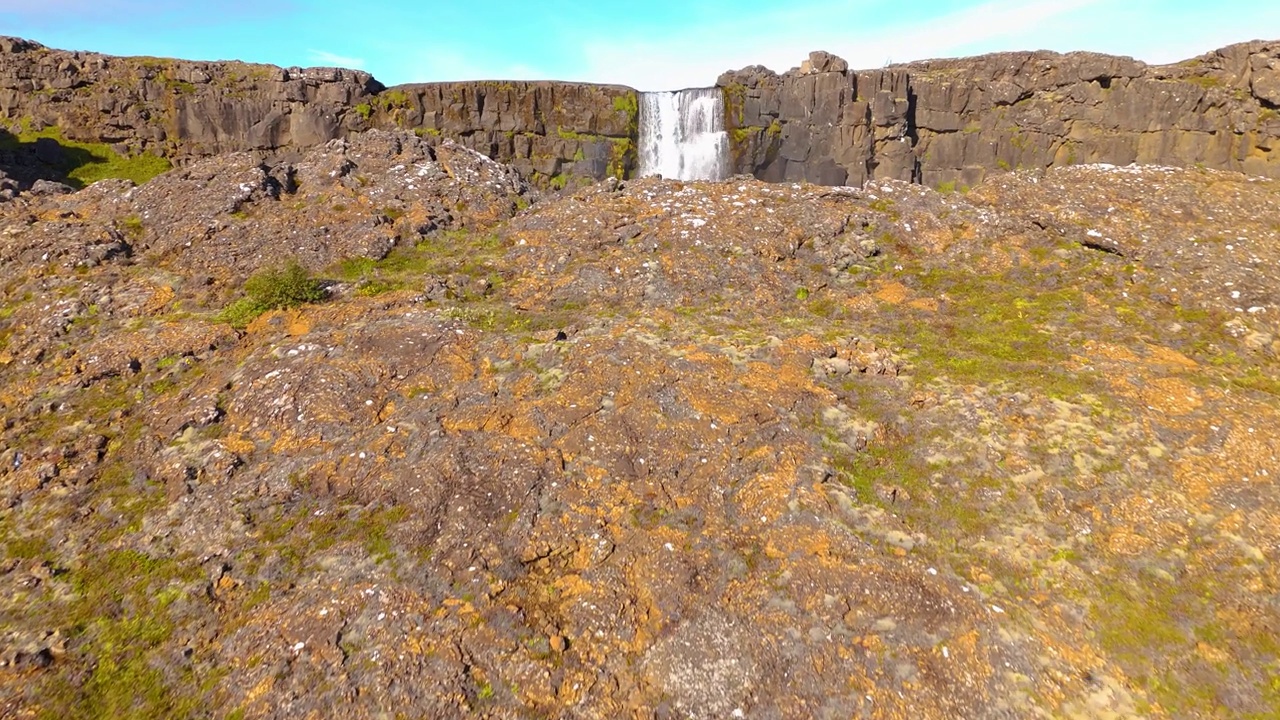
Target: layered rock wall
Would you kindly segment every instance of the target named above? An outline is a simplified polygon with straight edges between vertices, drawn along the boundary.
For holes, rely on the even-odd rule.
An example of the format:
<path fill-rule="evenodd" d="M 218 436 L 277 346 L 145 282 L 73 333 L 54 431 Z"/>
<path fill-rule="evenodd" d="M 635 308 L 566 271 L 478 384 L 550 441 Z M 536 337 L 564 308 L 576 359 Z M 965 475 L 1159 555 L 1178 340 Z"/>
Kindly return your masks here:
<path fill-rule="evenodd" d="M 405 127 L 429 139 L 448 137 L 511 165 L 543 185 L 559 186 L 631 171 L 636 165 L 634 143 L 638 110 L 634 91 L 622 87 L 548 82 L 522 83 L 462 82 L 386 88 L 367 73 L 331 68 L 288 68 L 232 62 L 200 62 L 150 58 L 123 58 L 92 53 L 59 51 L 16 38 L 0 38 L 0 121 L 15 136 L 54 128 L 67 140 L 111 144 L 124 154 L 150 152 L 164 155 L 179 164 L 213 154 L 236 151 L 293 152 L 371 128 Z"/>
<path fill-rule="evenodd" d="M 827 184 L 858 184 L 870 178 L 913 180 L 932 185 L 977 183 L 991 171 L 1092 162 L 1198 165 L 1280 178 L 1280 42 L 1239 44 L 1172 66 L 1149 66 L 1131 59 L 1087 53 L 1005 53 L 965 59 L 928 61 L 869 71 L 849 71 L 845 62 L 826 53 L 815 53 L 799 68 L 780 76 L 758 66 L 722 75 L 718 83 L 725 90 L 735 170 L 770 180 L 803 180 Z"/>
<path fill-rule="evenodd" d="M 1280 177 L 1280 43 L 1255 42 L 1232 46 L 1177 65 L 1149 66 L 1131 59 L 1085 53 L 1006 53 L 965 59 L 928 61 L 867 71 L 851 71 L 843 60 L 821 51 L 783 76 L 758 66 L 724 74 L 718 82 L 724 93 L 734 170 L 768 180 L 857 185 L 871 178 L 897 178 L 935 185 L 973 185 L 991 172 L 1089 162 L 1195 165 Z M 153 152 L 177 162 L 229 151 L 292 152 L 372 128 L 410 128 L 428 140 L 447 137 L 513 166 L 536 185 L 557 188 L 611 176 L 629 177 L 637 170 L 638 104 L 636 92 L 627 87 L 555 82 L 458 82 L 385 87 L 367 73 L 329 68 L 282 68 L 233 62 L 198 62 L 57 51 L 28 41 L 0 37 L 0 124 L 19 137 L 52 128 L 68 140 L 111 143 L 122 153 Z M 0 166 L 22 162 L 16 143 L 0 143 Z M 26 155 L 38 155 L 33 142 Z"/>

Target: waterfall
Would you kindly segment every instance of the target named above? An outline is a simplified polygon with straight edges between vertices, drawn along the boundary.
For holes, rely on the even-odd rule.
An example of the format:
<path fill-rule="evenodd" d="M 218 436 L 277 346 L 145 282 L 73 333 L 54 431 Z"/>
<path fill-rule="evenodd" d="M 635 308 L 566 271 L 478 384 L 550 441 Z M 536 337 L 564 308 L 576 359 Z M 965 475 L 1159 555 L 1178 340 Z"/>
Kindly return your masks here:
<path fill-rule="evenodd" d="M 671 92 L 642 92 L 639 123 L 639 173 L 641 177 L 659 175 L 668 179 L 691 180 L 721 180 L 729 175 L 729 142 L 724 127 L 723 95 L 720 88 L 703 88 Z"/>

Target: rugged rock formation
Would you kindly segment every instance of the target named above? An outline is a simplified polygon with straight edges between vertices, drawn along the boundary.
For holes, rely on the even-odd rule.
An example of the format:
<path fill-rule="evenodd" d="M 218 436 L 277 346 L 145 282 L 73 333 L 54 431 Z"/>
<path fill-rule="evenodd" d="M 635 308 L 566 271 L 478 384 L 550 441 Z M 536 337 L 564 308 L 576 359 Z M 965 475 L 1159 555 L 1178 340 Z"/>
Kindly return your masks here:
<path fill-rule="evenodd" d="M 197 62 L 152 58 L 119 58 L 92 53 L 51 50 L 31 41 L 0 37 L 0 113 L 14 136 L 54 127 L 67 140 L 113 144 L 119 153 L 159 153 L 179 164 L 222 152 L 257 151 L 261 154 L 298 151 L 374 127 L 413 127 L 430 142 L 444 136 L 510 164 L 539 185 L 556 187 L 629 172 L 636 164 L 633 141 L 638 110 L 634 91 L 621 87 L 547 82 L 533 83 L 463 82 L 386 88 L 364 72 L 327 68 L 287 68 L 231 62 Z M 9 165 L 39 165 L 41 159 L 33 143 L 26 154 L 10 152 Z M 0 165 L 7 164 L 0 149 Z"/>
<path fill-rule="evenodd" d="M 841 59 L 819 51 L 797 69 L 780 76 L 758 66 L 722 75 L 734 170 L 768 180 L 802 180 L 833 185 L 883 178 L 972 186 L 991 172 L 1088 162 L 1147 163 L 1239 170 L 1254 175 L 1280 176 L 1280 44 L 1257 42 L 1232 46 L 1174 66 L 1149 66 L 1131 59 L 1092 54 L 1009 53 L 954 60 L 937 60 L 852 72 Z M 113 144 L 120 153 L 159 153 L 179 164 L 218 152 L 292 153 L 370 128 L 410 128 L 430 141 L 446 137 L 513 166 L 536 186 L 556 188 L 635 173 L 638 109 L 636 92 L 626 87 L 552 82 L 457 82 L 385 88 L 365 72 L 117 57 L 52 50 L 28 41 L 0 38 L 0 113 L 22 144 L 0 142 L 0 166 L 41 167 L 57 138 Z M 33 132 L 56 128 L 40 149 Z M 35 176 L 18 169 L 11 174 L 29 183 Z"/>
<path fill-rule="evenodd" d="M 1280 182 L 1218 171 L 1086 166 L 1001 174 L 964 195 L 879 179 L 860 189 L 756 182 L 608 181 L 532 204 L 514 171 L 444 140 L 434 147 L 409 132 L 369 131 L 267 165 L 246 152 L 203 159 L 135 188 L 125 181 L 20 190 L 0 207 L 0 717 L 354 717 L 777 718 L 1276 717 L 1280 576 Z M 223 313 L 255 271 L 291 258 L 313 270 L 328 298 L 232 327 Z"/>
<path fill-rule="evenodd" d="M 725 89 L 736 169 L 769 180 L 804 180 L 826 184 L 860 184 L 870 177 L 915 180 L 931 185 L 975 184 L 992 171 L 1085 163 L 1199 165 L 1280 178 L 1280 43 L 1253 42 L 1229 47 L 1176 65 L 1152 67 L 1131 59 L 1088 53 L 1005 53 L 965 59 L 925 61 L 870 71 L 850 71 L 842 60 L 817 52 L 799 68 L 780 76 L 759 67 L 723 74 L 717 83 Z"/>

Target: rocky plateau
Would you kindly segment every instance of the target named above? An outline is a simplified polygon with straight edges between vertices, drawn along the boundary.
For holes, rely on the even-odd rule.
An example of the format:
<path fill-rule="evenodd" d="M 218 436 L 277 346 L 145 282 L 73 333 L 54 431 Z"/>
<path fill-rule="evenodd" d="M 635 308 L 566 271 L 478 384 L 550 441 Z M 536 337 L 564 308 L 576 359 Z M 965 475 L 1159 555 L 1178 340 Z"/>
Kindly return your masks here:
<path fill-rule="evenodd" d="M 462 143 L 400 128 L 356 128 L 278 153 L 222 144 L 140 184 L 119 177 L 68 184 L 28 173 L 40 163 L 9 162 L 0 186 L 0 711 L 2 718 L 1275 718 L 1280 706 L 1280 180 L 1210 167 L 1062 163 L 981 175 L 968 187 L 870 175 L 860 187 L 737 177 L 713 183 L 615 177 L 547 193 L 525 167 L 497 162 Z M 75 145 L 22 140 L 7 158 L 65 161 Z"/>

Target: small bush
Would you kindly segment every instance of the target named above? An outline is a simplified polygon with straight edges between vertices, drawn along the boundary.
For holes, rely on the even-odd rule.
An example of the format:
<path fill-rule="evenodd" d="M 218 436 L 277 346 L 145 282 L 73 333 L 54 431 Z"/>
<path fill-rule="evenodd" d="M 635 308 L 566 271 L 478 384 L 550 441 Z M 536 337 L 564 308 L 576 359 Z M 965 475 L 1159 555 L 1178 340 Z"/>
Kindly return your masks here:
<path fill-rule="evenodd" d="M 227 307 L 220 315 L 220 319 L 236 327 L 243 327 L 260 315 L 270 310 L 292 308 L 303 304 L 319 302 L 325 298 L 326 292 L 318 280 L 312 277 L 307 270 L 294 261 L 283 268 L 269 268 L 250 277 L 245 284 L 246 297 Z"/>

